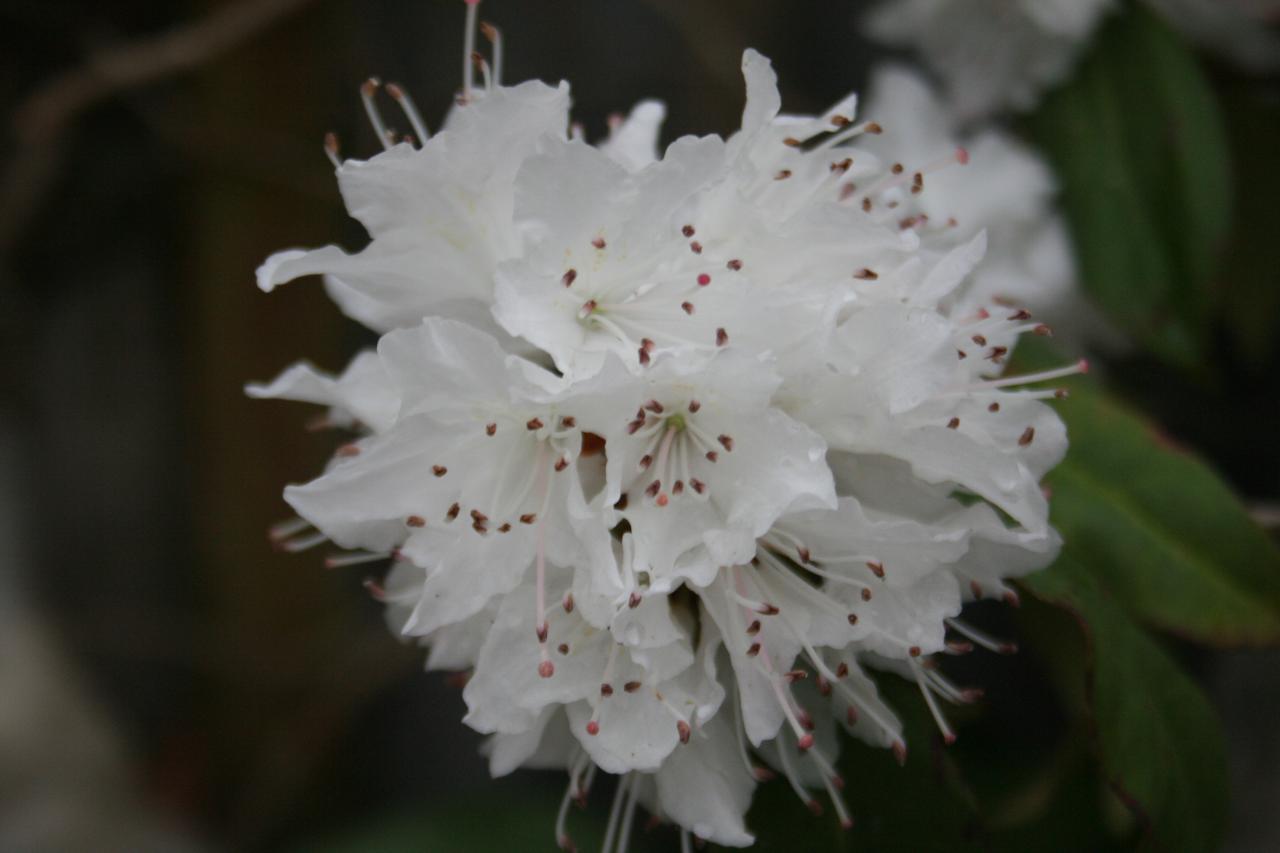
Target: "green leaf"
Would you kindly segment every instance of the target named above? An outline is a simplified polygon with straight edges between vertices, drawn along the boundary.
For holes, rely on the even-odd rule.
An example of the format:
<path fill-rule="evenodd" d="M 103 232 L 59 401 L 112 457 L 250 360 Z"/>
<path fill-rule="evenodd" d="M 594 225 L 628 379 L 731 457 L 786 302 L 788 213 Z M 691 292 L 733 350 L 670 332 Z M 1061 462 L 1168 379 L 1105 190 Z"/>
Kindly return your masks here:
<path fill-rule="evenodd" d="M 1067 424 L 1070 445 L 1066 459 L 1049 476 L 1053 520 L 1071 551 L 1086 557 L 1085 568 L 1138 617 L 1159 628 L 1212 644 L 1260 644 L 1280 641 L 1280 552 L 1251 518 L 1231 489 L 1203 461 L 1173 443 L 1142 417 L 1081 379 L 1070 383 L 1072 398 L 1057 407 Z"/>
<path fill-rule="evenodd" d="M 1024 583 L 1039 597 L 1067 608 L 1078 616 L 1091 644 L 1088 684 L 1098 749 L 1106 776 L 1147 828 L 1147 840 L 1158 850 L 1200 853 L 1216 850 L 1225 825 L 1228 795 L 1226 760 L 1219 722 L 1204 695 L 1152 638 L 1145 634 L 1098 582 L 1086 559 L 1068 549 L 1051 570 L 1029 577 Z"/>
<path fill-rule="evenodd" d="M 1214 95 L 1189 48 L 1154 15 L 1135 3 L 1128 12 L 1114 17 L 1102 29 L 1071 82 L 1048 97 L 1031 121 L 1032 134 L 1051 160 L 1061 181 L 1063 205 L 1075 240 L 1083 286 L 1118 325 L 1164 357 L 1187 366 L 1203 363 L 1199 356 L 1210 329 L 1213 273 L 1230 223 L 1231 192 L 1229 151 Z"/>

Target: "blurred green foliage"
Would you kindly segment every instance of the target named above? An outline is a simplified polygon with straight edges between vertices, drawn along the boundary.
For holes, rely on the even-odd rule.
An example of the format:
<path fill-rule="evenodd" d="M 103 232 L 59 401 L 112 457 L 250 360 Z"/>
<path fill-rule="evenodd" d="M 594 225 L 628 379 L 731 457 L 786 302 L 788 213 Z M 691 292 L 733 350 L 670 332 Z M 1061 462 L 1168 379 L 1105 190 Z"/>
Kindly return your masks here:
<path fill-rule="evenodd" d="M 1062 203 L 1074 236 L 1083 287 L 1120 327 L 1156 354 L 1186 367 L 1203 365 L 1214 304 L 1212 286 L 1231 220 L 1232 188 L 1229 150 L 1216 97 L 1194 54 L 1180 38 L 1142 5 L 1135 5 L 1103 25 L 1071 82 L 1047 97 L 1030 121 L 1031 134 L 1052 163 L 1062 187 Z"/>

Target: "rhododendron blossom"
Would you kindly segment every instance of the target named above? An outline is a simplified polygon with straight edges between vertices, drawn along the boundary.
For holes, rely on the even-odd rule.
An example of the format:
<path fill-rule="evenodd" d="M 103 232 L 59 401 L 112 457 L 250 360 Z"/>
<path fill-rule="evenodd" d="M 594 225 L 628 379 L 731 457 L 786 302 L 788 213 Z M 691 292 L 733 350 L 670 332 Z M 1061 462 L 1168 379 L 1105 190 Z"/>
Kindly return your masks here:
<path fill-rule="evenodd" d="M 820 117 L 783 115 L 771 63 L 752 50 L 743 57 L 747 94 L 741 129 L 729 137 L 684 137 L 657 154 L 661 105 L 644 101 L 594 146 L 570 122 L 568 85 L 502 84 L 499 34 L 486 24 L 493 58 L 471 58 L 476 6 L 470 3 L 464 86 L 440 131 L 433 136 L 402 88 L 385 89 L 402 107 L 413 136 L 397 137 L 377 107 L 378 84 L 363 89 L 370 116 L 387 149 L 368 160 L 342 160 L 329 142 L 346 204 L 373 237 L 364 250 L 287 250 L 265 261 L 257 277 L 265 291 L 300 275 L 320 274 L 344 311 L 383 335 L 336 378 L 300 364 L 251 394 L 324 404 L 324 424 L 354 432 L 319 478 L 284 491 L 298 518 L 273 531 L 285 549 L 338 545 L 330 564 L 376 568 L 368 583 L 396 631 L 429 647 L 428 668 L 466 671 L 466 724 L 491 736 L 486 749 L 495 776 L 523 766 L 564 768 L 570 776 L 555 834 L 571 848 L 568 804 L 587 798 L 601 772 L 619 775 L 605 848 L 623 850 L 638 807 L 678 826 L 683 837 L 749 845 L 746 813 L 756 783 L 780 774 L 807 804 L 825 795 L 844 824 L 852 823 L 837 771 L 837 725 L 874 746 L 907 753 L 899 720 L 879 697 L 873 672 L 893 672 L 915 681 L 946 740 L 954 738 L 941 704 L 976 698 L 944 677 L 930 656 L 983 647 L 1009 649 L 959 619 L 966 601 L 1017 598 L 1008 580 L 1049 564 L 1059 548 L 1039 481 L 1066 451 L 1065 428 L 1045 400 L 1062 394 L 1044 383 L 1083 370 L 1083 363 L 1031 376 L 1003 373 L 1018 336 L 1047 330 L 1027 313 L 967 288 L 987 248 L 981 221 L 951 225 L 928 194 L 935 174 L 965 168 L 969 152 L 948 147 L 919 156 L 860 144 L 885 129 L 849 96 Z"/>

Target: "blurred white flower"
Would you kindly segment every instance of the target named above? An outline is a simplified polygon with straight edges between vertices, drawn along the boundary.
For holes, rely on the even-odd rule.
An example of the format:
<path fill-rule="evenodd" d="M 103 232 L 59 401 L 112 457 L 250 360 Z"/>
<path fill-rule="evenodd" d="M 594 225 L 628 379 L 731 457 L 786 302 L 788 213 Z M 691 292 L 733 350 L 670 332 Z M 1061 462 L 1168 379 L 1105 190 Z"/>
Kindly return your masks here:
<path fill-rule="evenodd" d="M 972 701 L 927 661 L 934 652 L 1006 647 L 957 620 L 965 600 L 1016 597 L 1005 581 L 1048 564 L 1058 548 L 1039 480 L 1065 453 L 1065 429 L 1033 385 L 1083 370 L 1083 363 L 1033 376 L 1001 376 L 1017 337 L 1043 327 L 970 282 L 988 247 L 980 219 L 1013 229 L 1041 215 L 1047 181 L 1025 154 L 993 144 L 992 158 L 1018 164 L 1009 184 L 974 202 L 963 226 L 931 213 L 933 182 L 971 160 L 939 135 L 879 153 L 858 143 L 884 130 L 876 121 L 856 121 L 852 96 L 819 117 L 781 115 L 775 76 L 766 58 L 747 50 L 744 125 L 731 139 L 684 137 L 656 156 L 661 107 L 645 101 L 596 148 L 567 126 L 567 87 L 500 86 L 497 61 L 479 64 L 485 86 L 468 79 L 444 132 L 430 139 L 403 92 L 395 89 L 422 144 L 400 143 L 365 163 L 338 166 L 348 202 L 375 236 L 355 257 L 332 248 L 273 256 L 259 273 L 264 287 L 309 272 L 325 274 L 340 305 L 386 334 L 335 380 L 302 365 L 250 393 L 329 405 L 328 424 L 356 430 L 320 478 L 284 492 L 300 519 L 275 529 L 276 540 L 290 551 L 335 542 L 331 565 L 391 565 L 387 576 L 369 581 L 394 630 L 429 645 L 428 667 L 468 671 L 466 723 L 492 736 L 487 749 L 495 775 L 523 766 L 563 766 L 571 776 L 564 802 L 586 797 L 598 770 L 620 775 L 605 849 L 622 848 L 639 805 L 699 837 L 732 846 L 751 843 L 744 817 L 756 782 L 780 773 L 807 803 L 824 790 L 845 826 L 852 821 L 838 789 L 836 721 L 868 743 L 906 755 L 901 728 L 864 667 L 892 670 L 915 680 L 947 740 L 954 736 L 936 700 Z M 915 89 L 883 109 L 931 109 Z M 563 807 L 556 836 L 571 847 Z"/>
<path fill-rule="evenodd" d="M 1043 93 L 1066 78 L 1095 28 L 1106 14 L 1118 6 L 1114 0 L 884 0 L 866 18 L 869 34 L 886 43 L 915 49 L 943 83 L 949 101 L 963 122 L 1004 110 L 1024 111 L 1035 107 Z M 1280 67 L 1280 37 L 1269 31 L 1258 16 L 1226 0 L 1146 0 L 1168 23 L 1199 43 L 1252 71 L 1267 71 Z"/>

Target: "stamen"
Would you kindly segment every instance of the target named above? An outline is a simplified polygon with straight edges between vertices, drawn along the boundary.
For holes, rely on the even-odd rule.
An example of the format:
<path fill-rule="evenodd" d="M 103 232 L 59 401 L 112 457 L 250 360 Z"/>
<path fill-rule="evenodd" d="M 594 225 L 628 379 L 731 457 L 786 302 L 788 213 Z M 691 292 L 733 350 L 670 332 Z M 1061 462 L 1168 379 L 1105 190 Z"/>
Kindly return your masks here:
<path fill-rule="evenodd" d="M 284 540 L 311 527 L 310 523 L 302 518 L 298 517 L 273 524 L 268 529 L 268 539 L 274 543 L 278 544 Z"/>
<path fill-rule="evenodd" d="M 315 533 L 315 534 L 300 536 L 296 538 L 278 542 L 277 546 L 283 550 L 290 553 L 298 553 L 317 546 L 328 541 L 328 537 L 321 533 Z"/>
<path fill-rule="evenodd" d="M 944 620 L 947 626 L 974 643 L 992 652 L 1003 655 L 1015 654 L 1018 650 L 1017 644 L 1010 641 L 1000 640 L 991 636 L 956 618 L 949 618 Z"/>
<path fill-rule="evenodd" d="M 943 736 L 944 742 L 949 745 L 955 742 L 956 737 L 937 704 L 932 691 L 923 676 L 920 666 L 915 661 L 910 661 L 916 682 L 934 720 Z"/>
<path fill-rule="evenodd" d="M 620 778 L 611 806 L 604 841 L 600 850 L 607 852 L 612 850 L 619 825 L 619 821 L 627 794 L 632 781 L 632 774 L 628 773 Z"/>
<path fill-rule="evenodd" d="M 1089 365 L 1087 360 L 1082 359 L 1074 364 L 1060 368 L 1016 376 L 1010 376 L 984 382 L 969 386 L 969 390 L 983 390 L 1033 384 L 1075 375 L 1088 373 Z"/>
<path fill-rule="evenodd" d="M 473 64 L 481 71 L 483 83 L 486 92 L 492 91 L 492 79 L 487 61 L 483 57 L 479 52 L 473 52 L 471 57 Z"/>
<path fill-rule="evenodd" d="M 346 554 L 331 555 L 325 558 L 324 563 L 326 568 L 333 569 L 376 562 L 392 558 L 392 553 L 385 553 L 361 551 L 356 551 Z"/>
<path fill-rule="evenodd" d="M 377 77 L 370 77 L 360 88 L 361 98 L 371 125 L 384 148 L 389 150 L 392 146 L 391 139 L 391 134 L 384 122 L 374 100 L 377 91 L 381 84 Z"/>
<path fill-rule="evenodd" d="M 466 104 L 471 103 L 474 80 L 472 56 L 475 52 L 475 35 L 477 23 L 478 7 L 480 0 L 464 0 L 467 7 L 466 17 L 464 27 L 463 65 L 462 69 L 463 79 L 463 87 L 461 103 Z"/>
<path fill-rule="evenodd" d="M 337 134 L 330 132 L 325 134 L 324 141 L 324 149 L 327 156 L 336 169 L 341 167 L 341 161 L 339 153 L 339 146 Z"/>
<path fill-rule="evenodd" d="M 395 83 L 388 83 L 385 90 L 397 103 L 409 121 L 418 139 L 425 143 L 429 138 L 429 131 L 410 95 L 400 86 Z"/>
<path fill-rule="evenodd" d="M 491 43 L 493 60 L 493 79 L 494 85 L 501 86 L 501 75 L 503 64 L 503 43 L 501 31 L 493 25 L 487 22 L 481 22 L 479 25 L 480 33 Z"/>

